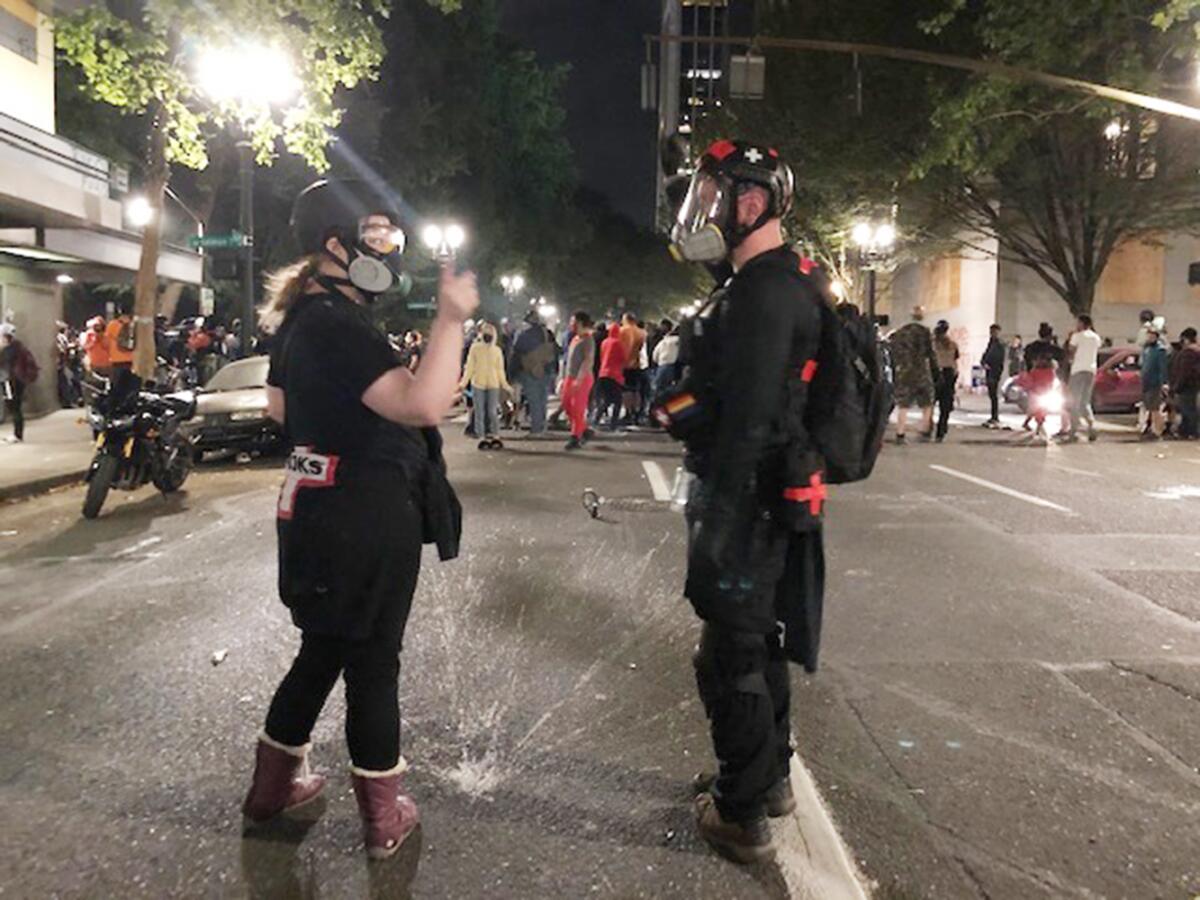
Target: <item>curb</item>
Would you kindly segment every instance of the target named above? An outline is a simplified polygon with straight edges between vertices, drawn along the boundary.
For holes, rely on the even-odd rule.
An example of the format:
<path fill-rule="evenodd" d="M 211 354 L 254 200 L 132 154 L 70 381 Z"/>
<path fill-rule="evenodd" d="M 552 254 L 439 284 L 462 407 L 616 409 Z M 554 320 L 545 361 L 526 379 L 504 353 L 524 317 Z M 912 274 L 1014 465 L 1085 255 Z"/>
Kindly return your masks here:
<path fill-rule="evenodd" d="M 48 492 L 56 488 L 75 484 L 83 481 L 87 473 L 87 468 L 45 477 L 18 484 L 6 486 L 0 486 L 0 503 L 4 503 L 28 498 L 40 494 Z"/>
<path fill-rule="evenodd" d="M 831 813 L 807 767 L 797 753 L 792 756 L 790 777 L 797 804 L 796 812 L 773 826 L 778 850 L 776 862 L 791 897 L 801 900 L 868 900 L 872 893 L 870 883 L 858 867 L 851 852 L 835 826 Z"/>

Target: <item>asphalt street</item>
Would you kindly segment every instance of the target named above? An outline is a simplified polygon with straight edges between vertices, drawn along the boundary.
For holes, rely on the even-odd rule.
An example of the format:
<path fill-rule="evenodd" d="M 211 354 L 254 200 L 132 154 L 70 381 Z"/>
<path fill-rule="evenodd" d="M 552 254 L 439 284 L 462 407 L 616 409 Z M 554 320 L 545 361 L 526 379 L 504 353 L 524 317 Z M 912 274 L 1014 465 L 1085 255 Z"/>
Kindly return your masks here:
<path fill-rule="evenodd" d="M 424 819 L 420 834 L 390 863 L 369 865 L 362 853 L 336 691 L 314 735 L 314 765 L 332 776 L 328 799 L 305 820 L 244 839 L 239 812 L 265 707 L 298 639 L 274 593 L 274 507 L 279 461 L 202 468 L 181 495 L 115 494 L 99 521 L 81 520 L 77 487 L 0 508 L 0 897 L 778 897 L 803 893 L 787 865 L 741 871 L 711 854 L 692 832 L 689 778 L 710 761 L 705 722 L 694 696 L 690 659 L 698 628 L 681 596 L 684 533 L 680 513 L 659 501 L 679 464 L 674 445 L 646 434 L 607 440 L 573 456 L 556 441 L 511 440 L 504 452 L 483 454 L 448 429 L 450 467 L 468 515 L 463 557 L 445 565 L 428 554 L 402 659 L 404 750 Z M 1193 897 L 1200 885 L 1200 447 L 1141 443 L 1118 431 L 1091 445 L 1033 447 L 1018 433 L 958 427 L 946 444 L 889 448 L 870 482 L 834 489 L 828 521 L 830 576 L 823 669 L 813 678 L 796 671 L 795 724 L 799 749 L 868 883 L 878 897 Z M 592 521 L 579 500 L 588 486 L 614 500 Z"/>

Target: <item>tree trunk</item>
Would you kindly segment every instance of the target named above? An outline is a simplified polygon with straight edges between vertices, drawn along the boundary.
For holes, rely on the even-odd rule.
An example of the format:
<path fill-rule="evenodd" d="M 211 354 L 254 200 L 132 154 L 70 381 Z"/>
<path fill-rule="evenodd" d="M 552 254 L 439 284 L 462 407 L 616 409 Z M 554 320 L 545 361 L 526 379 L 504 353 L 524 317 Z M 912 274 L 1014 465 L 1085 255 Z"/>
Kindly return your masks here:
<path fill-rule="evenodd" d="M 1095 296 L 1096 281 L 1080 279 L 1075 282 L 1074 288 L 1066 299 L 1073 316 L 1087 315 L 1091 314 Z"/>
<path fill-rule="evenodd" d="M 156 367 L 154 326 L 158 297 L 157 265 L 161 241 L 163 198 L 169 175 L 165 152 L 164 116 L 161 107 L 156 107 L 149 116 L 150 124 L 147 152 L 147 173 L 144 191 L 152 211 L 151 219 L 144 231 L 139 266 L 135 283 L 134 317 L 135 331 L 134 372 L 144 379 L 152 377 Z"/>

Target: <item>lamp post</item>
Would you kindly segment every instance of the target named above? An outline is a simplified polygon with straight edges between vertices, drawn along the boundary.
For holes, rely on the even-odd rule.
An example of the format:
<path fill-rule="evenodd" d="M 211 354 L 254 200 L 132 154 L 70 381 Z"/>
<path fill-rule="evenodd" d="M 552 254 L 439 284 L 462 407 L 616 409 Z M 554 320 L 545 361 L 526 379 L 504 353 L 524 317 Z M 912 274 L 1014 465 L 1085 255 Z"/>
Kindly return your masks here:
<path fill-rule="evenodd" d="M 455 222 L 437 223 L 432 222 L 425 225 L 422 231 L 422 241 L 430 252 L 435 260 L 444 266 L 454 260 L 459 249 L 466 243 L 466 232 L 462 226 Z"/>
<path fill-rule="evenodd" d="M 502 287 L 508 300 L 510 319 L 513 314 L 513 308 L 516 299 L 524 288 L 526 284 L 525 278 L 519 273 L 501 275 L 500 282 Z"/>
<path fill-rule="evenodd" d="M 243 356 L 248 355 L 254 333 L 255 303 L 253 198 L 255 155 L 248 126 L 252 118 L 268 115 L 271 107 L 287 103 L 298 91 L 300 86 L 290 58 L 280 48 L 250 43 L 208 48 L 200 54 L 197 64 L 197 80 L 204 92 L 215 102 L 233 106 L 240 124 L 241 139 L 237 141 L 239 156 L 240 205 L 239 228 L 242 235 L 242 290 L 239 337 Z"/>
<path fill-rule="evenodd" d="M 873 325 L 875 321 L 876 295 L 876 274 L 878 265 L 892 253 L 896 239 L 896 229 L 889 221 L 879 224 L 863 221 L 855 225 L 851 233 L 852 240 L 858 248 L 860 265 L 865 269 L 867 276 L 867 312 L 869 320 Z"/>

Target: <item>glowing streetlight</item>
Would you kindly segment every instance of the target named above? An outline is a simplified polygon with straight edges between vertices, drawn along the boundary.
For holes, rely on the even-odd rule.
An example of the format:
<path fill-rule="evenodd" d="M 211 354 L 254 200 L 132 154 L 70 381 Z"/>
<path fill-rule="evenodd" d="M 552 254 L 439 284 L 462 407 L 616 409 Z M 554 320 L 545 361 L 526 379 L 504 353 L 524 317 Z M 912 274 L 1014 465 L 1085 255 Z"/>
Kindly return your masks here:
<path fill-rule="evenodd" d="M 501 277 L 500 282 L 502 287 L 507 294 L 514 295 L 519 294 L 524 288 L 526 283 L 524 277 L 519 274 L 506 274 Z"/>
<path fill-rule="evenodd" d="M 446 261 L 453 258 L 466 241 L 466 232 L 462 226 L 453 222 L 442 224 L 432 222 L 424 226 L 421 233 L 422 242 L 435 258 L 440 261 Z"/>
<path fill-rule="evenodd" d="M 68 285 L 74 282 L 74 278 L 70 275 L 66 273 L 61 273 L 56 276 L 56 282 L 61 285 Z"/>
<path fill-rule="evenodd" d="M 863 221 L 854 225 L 850 238 L 859 249 L 859 263 L 866 271 L 867 303 L 867 311 L 870 321 L 874 322 L 876 294 L 876 270 L 879 262 L 891 254 L 897 241 L 897 233 L 894 225 L 886 221 L 876 225 L 870 222 Z M 843 295 L 846 287 L 839 282 L 834 282 L 842 288 Z M 842 297 L 835 289 L 835 296 Z"/>
<path fill-rule="evenodd" d="M 300 91 L 300 82 L 290 58 L 280 47 L 251 43 L 219 47 L 208 47 L 200 53 L 196 65 L 197 82 L 209 97 L 219 103 L 234 103 L 242 107 L 241 113 L 245 117 L 250 110 L 286 103 Z"/>
<path fill-rule="evenodd" d="M 201 48 L 196 57 L 194 70 L 197 86 L 217 104 L 233 108 L 241 125 L 241 133 L 238 140 L 240 193 L 239 228 L 243 236 L 241 273 L 240 334 L 242 354 L 250 352 L 255 331 L 256 281 L 254 275 L 254 227 L 253 210 L 255 151 L 250 138 L 250 121 L 268 116 L 271 106 L 285 104 L 299 93 L 301 84 L 292 59 L 281 47 L 249 40 Z"/>
<path fill-rule="evenodd" d="M 1105 137 L 1110 141 L 1115 141 L 1120 138 L 1124 130 L 1120 120 L 1114 119 L 1107 124 L 1104 131 Z"/>
<path fill-rule="evenodd" d="M 143 196 L 135 196 L 128 201 L 125 206 L 125 217 L 129 224 L 136 228 L 144 228 L 154 219 L 154 210 L 148 199 Z"/>

